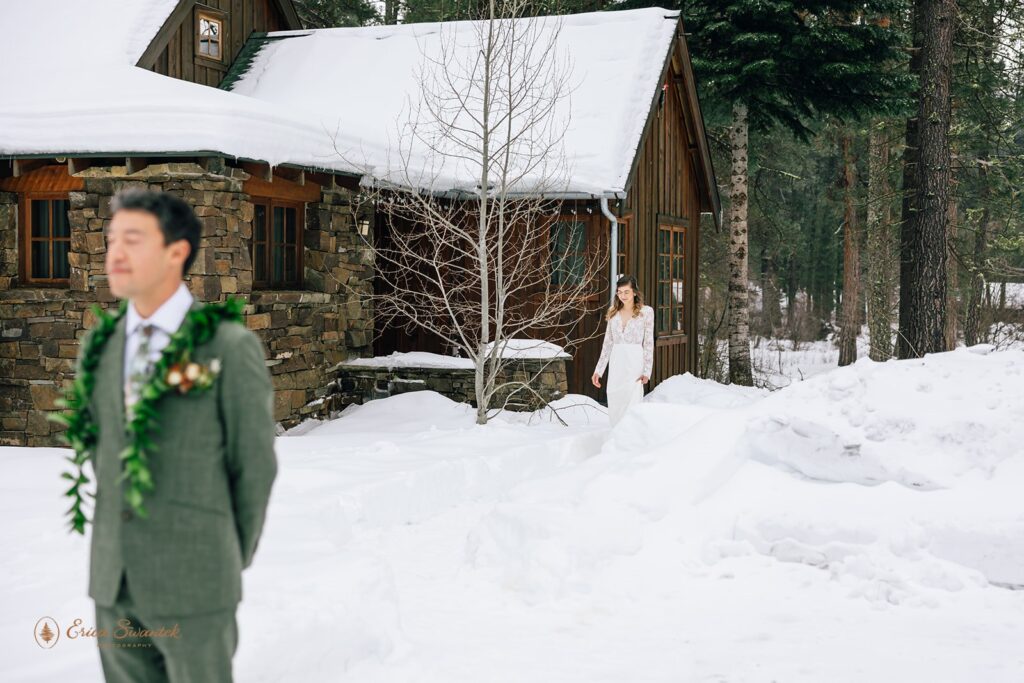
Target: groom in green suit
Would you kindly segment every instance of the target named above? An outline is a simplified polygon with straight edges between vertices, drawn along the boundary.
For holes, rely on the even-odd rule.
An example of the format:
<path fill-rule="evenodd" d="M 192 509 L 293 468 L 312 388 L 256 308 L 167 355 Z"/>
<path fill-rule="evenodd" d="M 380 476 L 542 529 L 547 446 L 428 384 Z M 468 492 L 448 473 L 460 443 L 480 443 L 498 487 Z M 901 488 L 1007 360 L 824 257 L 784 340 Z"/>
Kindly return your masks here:
<path fill-rule="evenodd" d="M 125 500 L 120 454 L 130 440 L 125 427 L 152 366 L 190 311 L 199 307 L 182 279 L 196 256 L 201 230 L 200 223 L 187 203 L 170 194 L 137 190 L 118 193 L 112 200 L 113 217 L 107 229 L 106 272 L 113 295 L 128 300 L 128 307 L 101 351 L 89 407 L 100 430 L 92 458 L 97 485 L 92 534 L 89 591 L 96 604 L 97 629 L 111 636 L 97 638 L 106 681 L 189 681 L 216 682 L 232 680 L 231 661 L 237 646 L 236 608 L 242 597 L 241 571 L 251 564 L 262 530 L 277 465 L 274 450 L 273 388 L 261 339 L 239 322 L 223 320 L 210 340 L 193 348 L 192 362 L 219 369 L 213 385 L 202 391 L 164 395 L 155 405 L 158 428 L 151 436 L 154 447 L 146 456 L 154 487 L 144 495 L 145 516 L 140 516 Z"/>

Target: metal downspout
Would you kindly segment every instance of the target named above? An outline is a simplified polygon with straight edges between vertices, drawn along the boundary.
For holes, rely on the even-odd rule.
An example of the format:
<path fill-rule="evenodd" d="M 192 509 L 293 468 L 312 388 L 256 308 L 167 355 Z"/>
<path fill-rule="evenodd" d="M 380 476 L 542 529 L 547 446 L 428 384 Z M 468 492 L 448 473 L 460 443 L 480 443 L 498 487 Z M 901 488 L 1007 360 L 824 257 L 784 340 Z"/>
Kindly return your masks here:
<path fill-rule="evenodd" d="M 617 218 L 609 211 L 608 196 L 600 196 L 600 206 L 602 213 L 611 221 L 610 244 L 610 252 L 611 256 L 610 261 L 610 302 L 614 303 L 616 292 L 616 283 L 618 278 L 617 267 L 617 252 L 618 242 L 617 238 L 618 228 Z"/>

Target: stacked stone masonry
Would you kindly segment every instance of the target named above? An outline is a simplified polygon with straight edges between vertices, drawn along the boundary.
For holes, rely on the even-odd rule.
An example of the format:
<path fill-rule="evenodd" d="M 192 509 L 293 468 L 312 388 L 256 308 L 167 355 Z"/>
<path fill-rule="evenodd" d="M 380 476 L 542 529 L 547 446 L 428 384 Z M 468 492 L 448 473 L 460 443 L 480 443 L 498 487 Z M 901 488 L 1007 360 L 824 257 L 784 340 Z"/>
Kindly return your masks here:
<path fill-rule="evenodd" d="M 117 308 L 104 274 L 105 230 L 111 217 L 109 202 L 115 191 L 128 186 L 173 192 L 193 206 L 204 227 L 197 257 L 186 279 L 194 296 L 201 301 L 222 301 L 231 294 L 247 299 L 246 325 L 260 335 L 268 352 L 267 362 L 275 384 L 275 418 L 285 429 L 308 417 L 326 416 L 337 410 L 334 370 L 344 358 L 372 355 L 373 317 L 368 293 L 372 292 L 373 256 L 365 241 L 373 240 L 369 228 L 361 235 L 352 210 L 353 195 L 343 188 L 322 188 L 319 201 L 306 203 L 304 241 L 304 279 L 302 291 L 254 290 L 250 247 L 255 207 L 243 187 L 249 176 L 244 170 L 224 166 L 213 173 L 191 162 L 153 165 L 129 176 L 124 166 L 91 167 L 78 174 L 84 181 L 84 190 L 70 192 L 70 281 L 68 287 L 24 287 L 18 283 L 18 194 L 0 191 L 0 410 L 0 445 L 57 446 L 59 426 L 45 418 L 73 376 L 79 341 L 95 322 L 89 309 L 95 301 L 110 311 Z"/>
<path fill-rule="evenodd" d="M 360 403 L 411 391 L 430 390 L 440 393 L 455 401 L 476 406 L 475 370 L 431 367 L 382 367 L 343 363 L 338 368 L 336 405 Z M 516 411 L 528 411 L 535 410 L 566 395 L 568 388 L 565 362 L 562 358 L 550 359 L 527 359 L 508 362 L 499 375 L 498 382 L 522 382 L 528 384 L 532 391 L 512 388 L 498 393 L 491 402 L 491 408 L 502 407 Z"/>

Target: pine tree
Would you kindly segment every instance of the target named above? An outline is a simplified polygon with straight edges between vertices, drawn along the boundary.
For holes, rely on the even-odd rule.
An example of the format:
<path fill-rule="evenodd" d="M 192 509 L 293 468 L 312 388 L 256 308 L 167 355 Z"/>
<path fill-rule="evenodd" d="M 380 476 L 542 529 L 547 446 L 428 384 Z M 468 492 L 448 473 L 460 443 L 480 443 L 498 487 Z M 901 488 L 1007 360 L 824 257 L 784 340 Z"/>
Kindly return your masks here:
<path fill-rule="evenodd" d="M 953 25 L 956 15 L 956 0 L 916 0 L 913 18 L 914 54 L 911 69 L 918 77 L 916 116 L 908 120 L 905 159 L 903 218 L 900 245 L 901 276 L 897 354 L 899 358 L 920 357 L 927 353 L 948 350 L 946 332 L 948 203 L 950 198 L 951 158 L 949 134 L 951 110 L 950 100 L 951 70 L 953 55 Z"/>
<path fill-rule="evenodd" d="M 858 2 L 843 0 L 703 0 L 682 6 L 695 71 L 708 111 L 731 114 L 730 141 L 733 145 L 729 219 L 731 264 L 730 271 L 730 381 L 740 384 L 752 384 L 748 331 L 747 293 L 747 143 L 749 132 L 761 133 L 780 123 L 804 139 L 812 132 L 808 121 L 833 115 L 842 122 L 901 108 L 909 82 L 905 73 L 891 67 L 903 60 L 900 50 L 905 38 L 886 18 L 903 9 L 901 0 Z"/>
<path fill-rule="evenodd" d="M 957 183 L 957 200 L 961 208 L 960 234 L 954 245 L 956 264 L 962 268 L 960 293 L 963 304 L 963 336 L 967 346 L 988 341 L 991 312 L 986 310 L 986 284 L 992 279 L 1021 278 L 1022 252 L 1011 253 L 1021 234 L 1020 188 L 1024 182 L 1024 137 L 1021 133 L 1024 116 L 1024 62 L 1020 58 L 1020 43 L 1024 35 L 1024 6 L 1017 0 L 959 0 L 953 87 L 954 110 L 951 134 L 958 153 L 954 167 Z"/>
<path fill-rule="evenodd" d="M 380 22 L 380 16 L 373 3 L 368 0 L 295 0 L 294 5 L 302 25 L 307 28 L 326 28 L 350 26 L 363 26 Z"/>

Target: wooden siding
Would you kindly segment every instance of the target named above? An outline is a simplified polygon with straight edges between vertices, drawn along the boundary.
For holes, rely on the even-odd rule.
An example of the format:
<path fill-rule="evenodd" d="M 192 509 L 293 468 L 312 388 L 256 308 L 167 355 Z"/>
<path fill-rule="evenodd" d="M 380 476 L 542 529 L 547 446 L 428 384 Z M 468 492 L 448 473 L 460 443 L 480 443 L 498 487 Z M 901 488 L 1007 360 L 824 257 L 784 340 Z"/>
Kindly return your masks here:
<path fill-rule="evenodd" d="M 404 328 L 399 324 L 385 325 L 378 319 L 375 332 L 374 354 L 385 355 L 395 352 L 422 351 L 449 355 L 456 349 L 448 348 L 443 340 L 417 327 Z M 606 221 L 601 220 L 598 207 L 588 202 L 565 202 L 562 207 L 563 214 L 550 220 L 577 221 L 584 224 L 584 261 L 589 260 L 594 249 L 605 250 L 607 246 Z M 406 224 L 391 225 L 379 214 L 376 219 L 375 239 L 379 249 L 387 250 L 392 243 L 391 233 L 395 230 L 414 231 L 416 227 Z M 601 304 L 602 292 L 607 290 L 607 273 L 603 268 L 597 279 L 590 282 L 589 287 L 594 293 L 587 298 L 587 306 L 592 308 Z M 560 331 L 564 336 L 565 329 L 545 329 L 537 327 L 529 331 L 529 335 L 534 338 L 550 339 L 555 341 Z M 531 298 L 545 295 L 542 288 L 538 288 L 530 294 L 516 303 L 523 306 L 522 311 L 532 311 Z M 383 278 L 374 278 L 375 294 L 384 294 L 387 290 Z M 514 244 L 522 241 L 513 233 L 507 233 L 508 244 Z M 607 253 L 603 251 L 597 256 L 607 263 Z M 467 268 L 473 266 L 467 259 L 463 264 Z M 491 292 L 497 290 L 493 280 Z M 578 339 L 582 334 L 574 334 L 573 338 Z"/>
<path fill-rule="evenodd" d="M 178 17 L 179 24 L 171 33 L 166 45 L 147 68 L 164 75 L 213 87 L 217 87 L 238 55 L 248 37 L 254 32 L 267 32 L 288 29 L 287 23 L 277 6 L 272 0 L 206 0 L 202 3 L 192 3 L 192 8 Z M 196 15 L 205 9 L 224 15 L 224 60 L 219 63 L 202 56 L 196 55 Z"/>
<path fill-rule="evenodd" d="M 0 191 L 12 192 L 22 194 L 29 193 L 81 191 L 84 187 L 84 181 L 82 177 L 69 175 L 67 163 L 63 164 L 54 164 L 42 166 L 17 177 L 12 176 L 0 179 Z"/>
<path fill-rule="evenodd" d="M 647 303 L 657 310 L 657 250 L 659 225 L 686 225 L 684 304 L 684 333 L 656 333 L 654 361 L 651 380 L 645 388 L 645 393 L 670 376 L 694 370 L 697 366 L 696 317 L 699 254 L 698 250 L 701 205 L 692 113 L 685 106 L 680 62 L 673 57 L 666 66 L 662 81 L 665 87 L 658 96 L 643 134 L 627 196 L 616 214 L 627 223 L 625 269 L 619 273 L 634 275 Z M 585 342 L 574 358 L 569 376 L 570 392 L 588 395 L 603 402 L 607 400 L 604 388 L 597 390 L 590 382 L 590 376 L 599 356 L 602 338 Z M 587 332 L 604 328 L 605 322 L 601 313 L 587 324 Z M 602 219 L 602 232 L 606 243 L 610 234 L 610 222 Z M 611 299 L 609 287 L 605 299 Z"/>

